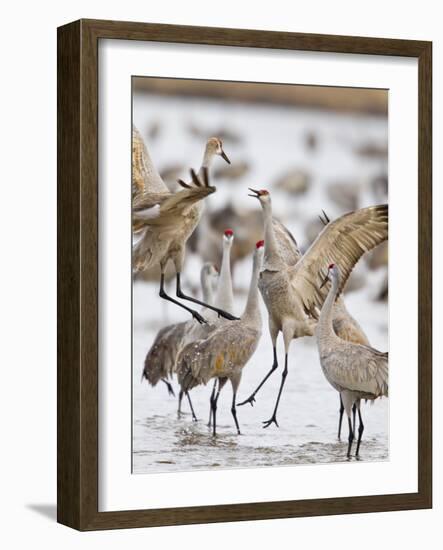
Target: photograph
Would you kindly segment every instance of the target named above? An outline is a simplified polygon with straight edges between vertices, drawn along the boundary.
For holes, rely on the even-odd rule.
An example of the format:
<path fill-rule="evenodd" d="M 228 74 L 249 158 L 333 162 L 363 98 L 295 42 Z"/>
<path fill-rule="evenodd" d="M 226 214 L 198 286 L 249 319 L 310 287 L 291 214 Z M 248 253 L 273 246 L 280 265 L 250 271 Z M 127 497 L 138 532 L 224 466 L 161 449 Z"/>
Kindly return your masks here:
<path fill-rule="evenodd" d="M 390 461 L 389 433 L 388 158 L 388 90 L 272 83 L 182 79 L 132 76 L 132 473 L 139 474 L 204 470 Z"/>

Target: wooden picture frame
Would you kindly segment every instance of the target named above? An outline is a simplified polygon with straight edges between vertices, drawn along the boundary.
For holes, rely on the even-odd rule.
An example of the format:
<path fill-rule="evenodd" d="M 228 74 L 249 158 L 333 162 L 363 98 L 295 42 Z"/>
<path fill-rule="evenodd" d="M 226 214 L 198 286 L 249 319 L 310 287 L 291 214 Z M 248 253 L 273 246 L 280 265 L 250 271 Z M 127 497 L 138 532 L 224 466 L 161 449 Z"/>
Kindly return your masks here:
<path fill-rule="evenodd" d="M 432 46 L 431 42 L 322 35 L 92 20 L 80 20 L 58 28 L 58 484 L 58 522 L 80 530 L 89 530 L 280 518 L 427 508 L 432 506 L 432 247 L 432 79 Z M 98 152 L 98 43 L 100 39 L 132 40 L 339 53 L 413 57 L 418 59 L 419 107 L 419 163 L 418 167 L 419 267 L 418 454 L 418 489 L 417 493 L 239 504 L 109 512 L 98 512 Z"/>

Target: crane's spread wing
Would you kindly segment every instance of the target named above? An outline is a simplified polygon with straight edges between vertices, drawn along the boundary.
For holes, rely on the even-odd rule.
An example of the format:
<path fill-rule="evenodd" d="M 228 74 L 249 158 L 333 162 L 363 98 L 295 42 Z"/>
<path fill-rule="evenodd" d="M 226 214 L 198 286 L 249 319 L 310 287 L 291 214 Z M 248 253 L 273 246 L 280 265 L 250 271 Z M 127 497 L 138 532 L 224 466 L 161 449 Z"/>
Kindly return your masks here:
<path fill-rule="evenodd" d="M 241 370 L 253 354 L 258 344 L 260 336 L 260 331 L 243 325 L 239 326 L 240 321 L 231 321 L 228 325 L 223 325 L 211 333 L 209 337 L 189 344 L 180 352 L 177 364 L 177 373 L 179 382 L 184 390 L 188 390 L 200 384 L 206 384 L 212 377 L 228 377 L 234 374 L 236 369 Z"/>
<path fill-rule="evenodd" d="M 344 389 L 360 392 L 372 397 L 388 396 L 389 381 L 388 380 L 388 353 L 383 353 L 368 346 L 352 344 L 346 347 L 347 361 L 343 362 L 340 354 L 334 352 L 330 354 L 325 362 L 325 368 L 329 381 Z"/>
<path fill-rule="evenodd" d="M 281 222 L 274 218 L 273 219 L 273 225 L 275 237 L 277 241 L 280 256 L 288 265 L 293 266 L 299 261 L 302 255 L 295 238 L 289 230 Z"/>
<path fill-rule="evenodd" d="M 168 189 L 159 174 L 154 165 L 141 135 L 137 128 L 133 124 L 132 141 L 132 186 L 133 196 L 138 196 L 138 194 L 147 192 L 158 193 L 168 192 Z"/>
<path fill-rule="evenodd" d="M 341 275 L 339 294 L 342 291 L 353 268 L 361 256 L 388 238 L 388 205 L 379 205 L 361 209 L 344 215 L 326 226 L 291 272 L 291 278 L 294 289 L 301 299 L 305 310 L 317 316 L 329 291 L 330 282 L 320 289 L 322 281 L 327 272 L 329 264 L 334 263 L 339 267 Z"/>
<path fill-rule="evenodd" d="M 146 356 L 144 365 L 143 376 L 148 380 L 151 385 L 155 386 L 161 378 L 167 378 L 171 377 L 175 370 L 177 356 L 180 350 L 184 335 L 189 327 L 188 322 L 182 322 L 171 325 L 165 327 L 159 331 L 151 347 Z"/>
<path fill-rule="evenodd" d="M 132 212 L 133 231 L 136 232 L 148 225 L 152 224 L 153 220 L 159 217 L 160 215 L 162 205 L 171 197 L 171 192 L 165 193 L 142 193 L 135 197 L 133 201 Z"/>
<path fill-rule="evenodd" d="M 186 216 L 194 205 L 196 203 L 215 191 L 215 187 L 209 185 L 207 170 L 204 170 L 202 178 L 198 177 L 191 169 L 192 185 L 179 180 L 180 185 L 184 188 L 174 193 L 157 193 L 147 192 L 136 197 L 133 202 L 133 232 L 144 226 L 152 225 L 160 225 L 166 228 L 168 224 L 175 227 L 179 216 Z"/>
<path fill-rule="evenodd" d="M 209 191 L 205 188 L 192 188 L 181 190 L 173 194 L 149 194 L 140 196 L 134 201 L 132 214 L 133 230 L 135 232 L 146 226 L 162 226 L 165 230 L 169 227 L 176 227 L 181 216 L 186 216 L 194 205 L 213 191 Z"/>

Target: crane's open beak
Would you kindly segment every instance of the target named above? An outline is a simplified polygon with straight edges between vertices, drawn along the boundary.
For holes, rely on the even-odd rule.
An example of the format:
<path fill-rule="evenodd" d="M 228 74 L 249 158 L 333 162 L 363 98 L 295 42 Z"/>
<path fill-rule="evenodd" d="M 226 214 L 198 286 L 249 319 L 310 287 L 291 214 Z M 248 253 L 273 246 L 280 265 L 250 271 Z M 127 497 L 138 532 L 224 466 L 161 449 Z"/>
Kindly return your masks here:
<path fill-rule="evenodd" d="M 255 198 L 257 198 L 257 200 L 260 196 L 260 192 L 257 190 L 251 188 L 247 188 L 253 193 L 255 194 L 248 194 L 248 196 Z"/>
<path fill-rule="evenodd" d="M 229 164 L 231 164 L 231 162 L 227 155 L 226 154 L 222 149 L 220 154 L 223 159 Z"/>
<path fill-rule="evenodd" d="M 329 271 L 328 273 L 324 279 L 320 287 L 321 290 L 326 284 L 329 280 Z"/>

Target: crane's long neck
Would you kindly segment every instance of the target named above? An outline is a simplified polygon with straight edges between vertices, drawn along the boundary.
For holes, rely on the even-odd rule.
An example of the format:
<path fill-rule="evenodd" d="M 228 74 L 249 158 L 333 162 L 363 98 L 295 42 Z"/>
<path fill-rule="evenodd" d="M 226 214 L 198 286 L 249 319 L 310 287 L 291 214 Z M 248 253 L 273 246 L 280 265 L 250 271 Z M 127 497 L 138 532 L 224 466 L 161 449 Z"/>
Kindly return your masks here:
<path fill-rule="evenodd" d="M 231 272 L 230 254 L 231 254 L 232 241 L 226 241 L 224 238 L 223 243 L 223 252 L 220 272 L 215 299 L 215 305 L 219 308 L 233 314 L 234 306 L 234 299 Z"/>
<path fill-rule="evenodd" d="M 333 328 L 333 321 L 334 311 L 333 313 L 334 304 L 339 288 L 339 276 L 333 272 L 332 275 L 332 284 L 321 311 L 317 328 L 317 335 L 320 341 L 325 338 L 327 338 L 335 335 Z"/>
<path fill-rule="evenodd" d="M 284 262 L 280 254 L 273 224 L 272 209 L 271 202 L 266 203 L 262 203 L 264 223 L 265 254 L 264 269 L 278 270 L 285 266 Z"/>
<path fill-rule="evenodd" d="M 214 295 L 211 277 L 207 272 L 203 271 L 201 275 L 201 281 L 203 300 L 206 304 L 213 305 L 214 303 Z"/>
<path fill-rule="evenodd" d="M 213 158 L 215 153 L 211 147 L 207 143 L 204 153 L 202 163 L 199 170 L 197 174 L 198 178 L 202 179 L 204 175 L 204 169 L 209 169 L 212 163 Z M 209 197 L 206 197 L 204 201 L 200 200 L 196 205 L 196 207 L 199 213 L 199 217 L 201 217 L 204 210 L 209 205 L 210 201 Z"/>
<path fill-rule="evenodd" d="M 206 146 L 203 157 L 201 166 L 198 173 L 198 176 L 201 177 L 203 176 L 203 171 L 205 168 L 209 170 L 210 167 L 212 163 L 215 153 L 213 149 L 207 145 Z"/>
<path fill-rule="evenodd" d="M 247 301 L 244 312 L 241 318 L 243 321 L 260 329 L 262 321 L 261 316 L 259 302 L 258 282 L 261 266 L 261 261 L 258 253 L 254 253 L 253 267 Z"/>

